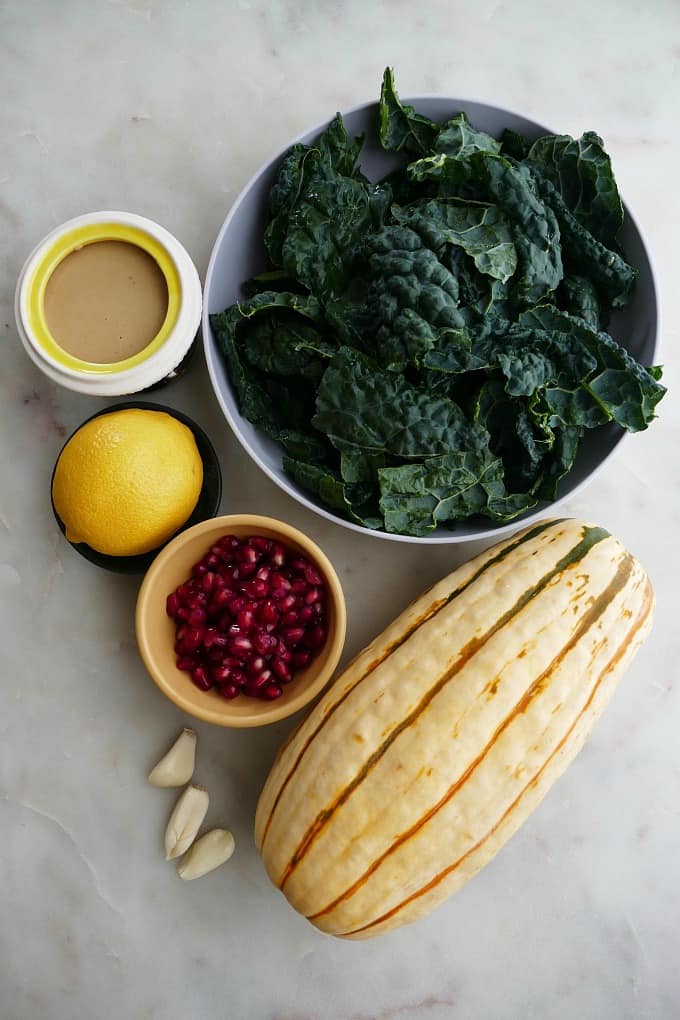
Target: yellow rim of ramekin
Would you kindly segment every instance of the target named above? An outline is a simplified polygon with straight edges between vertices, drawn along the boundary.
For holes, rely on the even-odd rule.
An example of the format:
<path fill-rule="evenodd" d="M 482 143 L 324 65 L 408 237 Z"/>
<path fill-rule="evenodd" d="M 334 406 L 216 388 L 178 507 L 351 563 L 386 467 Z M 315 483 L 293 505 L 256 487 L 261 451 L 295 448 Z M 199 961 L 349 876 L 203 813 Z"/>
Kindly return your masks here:
<path fill-rule="evenodd" d="M 164 246 L 153 236 L 138 228 L 122 223 L 104 222 L 77 227 L 59 236 L 52 246 L 46 250 L 33 272 L 27 286 L 27 321 L 34 339 L 48 356 L 61 366 L 72 370 L 103 375 L 117 373 L 140 365 L 155 353 L 166 341 L 177 323 L 181 304 L 181 282 L 175 263 Z M 52 274 L 60 263 L 71 253 L 87 244 L 108 240 L 117 240 L 131 243 L 147 252 L 157 263 L 165 279 L 168 293 L 168 305 L 166 315 L 159 331 L 143 350 L 124 360 L 108 363 L 89 362 L 70 355 L 54 339 L 47 324 L 44 307 L 45 290 Z"/>

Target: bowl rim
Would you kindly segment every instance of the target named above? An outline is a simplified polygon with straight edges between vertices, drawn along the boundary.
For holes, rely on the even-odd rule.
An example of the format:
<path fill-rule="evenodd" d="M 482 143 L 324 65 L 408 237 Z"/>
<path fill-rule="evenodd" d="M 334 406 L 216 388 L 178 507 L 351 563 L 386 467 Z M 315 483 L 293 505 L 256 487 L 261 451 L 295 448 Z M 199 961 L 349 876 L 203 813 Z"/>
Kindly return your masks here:
<path fill-rule="evenodd" d="M 308 705 L 324 688 L 334 675 L 345 646 L 347 623 L 346 601 L 341 583 L 335 568 L 323 550 L 306 534 L 287 522 L 262 515 L 241 513 L 214 517 L 193 526 L 175 536 L 158 554 L 146 573 L 139 590 L 135 610 L 135 631 L 138 650 L 148 674 L 162 693 L 177 706 L 192 717 L 228 728 L 250 728 L 280 721 Z M 334 634 L 328 638 L 326 659 L 311 683 L 305 688 L 297 691 L 292 686 L 290 697 L 273 701 L 252 700 L 252 712 L 245 714 L 229 715 L 229 707 L 232 703 L 226 700 L 218 701 L 219 710 L 211 707 L 215 702 L 207 697 L 205 708 L 196 706 L 185 698 L 166 677 L 158 665 L 148 638 L 146 617 L 157 573 L 172 557 L 178 547 L 190 539 L 216 529 L 227 532 L 235 526 L 274 531 L 285 541 L 291 541 L 302 547 L 307 555 L 321 568 L 334 609 L 335 621 Z"/>
<path fill-rule="evenodd" d="M 59 460 L 65 448 L 78 431 L 91 421 L 107 414 L 129 409 L 149 410 L 163 412 L 173 417 L 190 429 L 197 444 L 203 465 L 203 480 L 196 507 L 205 493 L 210 496 L 211 514 L 203 520 L 212 520 L 218 512 L 222 497 L 223 480 L 221 468 L 215 447 L 204 429 L 192 418 L 184 412 L 165 404 L 142 400 L 126 399 L 100 409 L 81 422 L 65 440 L 55 460 L 50 481 L 50 502 L 56 524 L 71 548 L 86 560 L 96 566 L 114 573 L 131 575 L 145 573 L 166 543 L 146 553 L 119 557 L 99 552 L 84 542 L 75 544 L 66 538 L 66 527 L 56 511 L 52 492 L 55 474 Z M 185 523 L 170 541 L 192 526 Z M 212 471 L 212 481 L 205 480 L 207 467 Z M 187 520 L 195 514 L 196 506 Z"/>
<path fill-rule="evenodd" d="M 300 504 L 325 519 L 361 535 L 410 544 L 437 545 L 459 544 L 505 537 L 517 529 L 530 524 L 537 516 L 556 509 L 579 494 L 600 472 L 628 436 L 628 432 L 622 429 L 611 448 L 583 479 L 567 492 L 550 502 L 541 501 L 535 507 L 508 523 L 486 527 L 472 534 L 457 534 L 453 531 L 421 536 L 412 536 L 387 532 L 383 529 L 369 529 L 345 519 L 315 502 L 295 485 L 279 475 L 264 460 L 243 434 L 239 420 L 244 420 L 241 415 L 234 415 L 224 399 L 217 377 L 216 365 L 217 345 L 213 335 L 207 297 L 210 292 L 219 249 L 232 222 L 254 183 L 293 146 L 309 135 L 323 131 L 332 119 L 332 115 L 300 132 L 261 164 L 246 182 L 229 209 L 213 244 L 203 287 L 202 333 L 203 349 L 212 388 L 225 418 L 239 443 L 251 459 L 278 488 Z M 433 92 L 401 97 L 402 103 L 414 105 L 430 100 L 443 100 L 461 108 L 471 104 L 528 121 L 543 133 L 556 133 L 530 116 L 510 108 L 474 99 Z M 654 302 L 655 322 L 651 363 L 655 363 L 659 354 L 659 339 L 662 334 L 661 307 L 658 274 L 649 244 L 637 220 L 622 196 L 621 200 L 627 217 L 637 232 L 648 262 Z M 358 103 L 340 112 L 343 118 L 379 106 L 379 99 Z"/>

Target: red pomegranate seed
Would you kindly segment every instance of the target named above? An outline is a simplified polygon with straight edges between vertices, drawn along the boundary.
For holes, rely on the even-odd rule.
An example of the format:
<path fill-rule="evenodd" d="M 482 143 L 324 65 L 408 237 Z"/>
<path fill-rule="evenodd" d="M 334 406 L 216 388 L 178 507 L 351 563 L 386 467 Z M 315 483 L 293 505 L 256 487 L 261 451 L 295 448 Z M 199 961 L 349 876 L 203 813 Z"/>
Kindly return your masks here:
<path fill-rule="evenodd" d="M 237 657 L 247 655 L 252 650 L 253 645 L 249 638 L 241 634 L 230 639 L 228 648 L 231 654 Z"/>
<path fill-rule="evenodd" d="M 230 667 L 222 665 L 214 666 L 210 671 L 210 675 L 214 683 L 219 684 L 226 684 L 230 679 L 233 671 Z"/>
<path fill-rule="evenodd" d="M 285 627 L 282 632 L 282 639 L 287 646 L 293 646 L 299 643 L 305 635 L 305 630 L 301 627 Z"/>
<path fill-rule="evenodd" d="M 207 599 L 208 597 L 206 593 L 202 591 L 196 591 L 188 595 L 184 600 L 185 606 L 190 609 L 203 608 L 207 603 Z"/>
<path fill-rule="evenodd" d="M 242 563 L 239 568 L 239 574 L 241 581 L 246 580 L 254 576 L 258 568 L 257 563 Z"/>
<path fill-rule="evenodd" d="M 213 571 L 207 571 L 203 576 L 201 580 L 202 587 L 205 592 L 210 592 L 214 589 L 217 576 Z"/>
<path fill-rule="evenodd" d="M 191 672 L 197 665 L 197 661 L 193 657 L 185 656 L 181 656 L 177 658 L 176 665 L 179 670 L 187 672 Z"/>
<path fill-rule="evenodd" d="M 281 543 L 275 542 L 272 545 L 269 559 L 272 565 L 277 568 L 283 567 L 286 561 L 286 549 Z"/>
<path fill-rule="evenodd" d="M 213 686 L 212 681 L 208 676 L 206 670 L 201 666 L 196 666 L 191 673 L 192 682 L 200 689 L 204 691 L 210 690 Z"/>
<path fill-rule="evenodd" d="M 193 609 L 188 612 L 185 618 L 190 625 L 196 626 L 204 624 L 206 622 L 207 614 L 204 609 Z"/>
<path fill-rule="evenodd" d="M 202 641 L 204 648 L 209 649 L 214 647 L 219 648 L 225 648 L 227 644 L 227 637 L 215 628 L 210 627 L 205 630 Z"/>
<path fill-rule="evenodd" d="M 211 665 L 221 665 L 223 662 L 225 651 L 224 647 L 214 647 L 207 650 L 204 649 L 203 654 L 203 659 L 208 661 Z"/>
<path fill-rule="evenodd" d="M 228 608 L 232 595 L 228 588 L 223 587 L 214 592 L 213 596 L 209 604 L 210 611 L 214 613 L 219 613 Z"/>
<path fill-rule="evenodd" d="M 281 620 L 282 626 L 293 626 L 297 625 L 298 621 L 298 613 L 296 610 L 292 610 L 282 615 Z"/>
<path fill-rule="evenodd" d="M 246 672 L 251 677 L 255 677 L 261 674 L 261 673 L 265 668 L 265 659 L 260 655 L 256 656 L 251 656 L 246 662 Z"/>
<path fill-rule="evenodd" d="M 307 590 L 307 584 L 302 578 L 298 578 L 292 581 L 291 590 L 294 595 L 303 595 Z"/>
<path fill-rule="evenodd" d="M 247 677 L 244 671 L 235 668 L 232 672 L 230 680 L 235 685 L 241 688 L 247 683 Z"/>
<path fill-rule="evenodd" d="M 236 596 L 232 596 L 230 600 L 227 603 L 229 611 L 235 616 L 242 610 L 246 608 L 248 601 L 245 596 L 241 595 Z"/>
<path fill-rule="evenodd" d="M 323 578 L 317 569 L 310 564 L 305 567 L 304 572 L 305 580 L 311 585 L 319 587 L 323 584 Z"/>
<path fill-rule="evenodd" d="M 304 637 L 303 643 L 306 648 L 314 650 L 320 648 L 326 640 L 326 631 L 322 626 L 318 625 L 308 630 Z"/>
<path fill-rule="evenodd" d="M 271 577 L 271 589 L 276 598 L 283 598 L 291 589 L 291 582 L 282 574 L 278 572 L 274 572 Z"/>
<path fill-rule="evenodd" d="M 308 560 L 301 556 L 296 556 L 290 563 L 291 568 L 295 571 L 299 573 L 303 573 L 309 564 Z"/>
<path fill-rule="evenodd" d="M 250 564 L 258 563 L 259 557 L 257 550 L 251 545 L 242 545 L 236 550 L 235 557 L 239 563 Z"/>
<path fill-rule="evenodd" d="M 293 665 L 295 669 L 303 669 L 310 663 L 312 656 L 311 651 L 294 651 L 292 658 Z"/>
<path fill-rule="evenodd" d="M 222 548 L 232 551 L 240 547 L 240 540 L 234 535 L 228 534 L 220 538 L 217 543 Z"/>
<path fill-rule="evenodd" d="M 214 570 L 214 568 L 218 566 L 220 561 L 218 556 L 211 552 L 208 556 L 205 557 L 203 561 L 210 570 Z"/>
<path fill-rule="evenodd" d="M 205 631 L 204 627 L 197 627 L 195 626 L 186 628 L 181 638 L 181 650 L 185 653 L 190 653 L 196 650 L 203 642 Z"/>
<path fill-rule="evenodd" d="M 279 620 L 279 613 L 275 603 L 272 599 L 267 599 L 262 603 L 258 613 L 258 618 L 260 622 L 266 625 L 275 625 Z"/>
<path fill-rule="evenodd" d="M 259 578 L 255 578 L 245 583 L 243 587 L 247 595 L 253 598 L 261 598 L 265 596 L 269 593 L 269 582 Z"/>
<path fill-rule="evenodd" d="M 261 552 L 268 553 L 272 547 L 272 541 L 262 536 L 254 536 L 250 538 L 250 544 L 256 549 Z"/>
<path fill-rule="evenodd" d="M 315 586 L 308 588 L 304 596 L 304 600 L 307 605 L 311 605 L 314 603 L 319 601 L 321 597 L 321 592 L 319 588 Z"/>
<path fill-rule="evenodd" d="M 258 570 L 256 574 L 256 578 L 260 580 L 269 582 L 271 577 L 271 572 L 270 568 L 266 566 L 261 566 Z"/>
<path fill-rule="evenodd" d="M 276 650 L 278 643 L 278 639 L 273 635 L 261 630 L 253 632 L 252 640 L 252 644 L 256 651 L 262 655 L 266 655 L 270 654 Z"/>
<path fill-rule="evenodd" d="M 244 631 L 248 631 L 255 624 L 255 615 L 250 609 L 244 609 L 237 614 L 237 625 Z"/>
<path fill-rule="evenodd" d="M 206 573 L 208 568 L 202 561 L 193 565 L 191 572 L 193 577 L 200 577 Z"/>
<path fill-rule="evenodd" d="M 238 696 L 241 692 L 241 687 L 232 681 L 221 685 L 219 689 L 220 694 L 227 699 L 232 700 Z"/>
<path fill-rule="evenodd" d="M 281 641 L 279 641 L 276 651 L 276 657 L 288 664 L 292 662 L 294 653 Z"/>
<path fill-rule="evenodd" d="M 169 617 L 175 618 L 180 607 L 179 600 L 177 594 L 174 592 L 167 596 L 166 603 L 166 612 Z"/>
<path fill-rule="evenodd" d="M 306 605 L 297 613 L 300 624 L 306 624 L 310 622 L 314 616 L 314 611 L 312 605 Z"/>
<path fill-rule="evenodd" d="M 280 611 L 284 613 L 292 609 L 295 604 L 295 597 L 293 594 L 289 594 L 279 600 L 279 607 Z"/>
<path fill-rule="evenodd" d="M 281 686 L 276 683 L 270 683 L 262 690 L 262 697 L 267 700 L 274 700 L 280 696 L 283 692 Z"/>
<path fill-rule="evenodd" d="M 288 664 L 278 657 L 274 657 L 271 662 L 271 667 L 274 673 L 284 682 L 290 682 L 292 679 L 292 672 Z"/>

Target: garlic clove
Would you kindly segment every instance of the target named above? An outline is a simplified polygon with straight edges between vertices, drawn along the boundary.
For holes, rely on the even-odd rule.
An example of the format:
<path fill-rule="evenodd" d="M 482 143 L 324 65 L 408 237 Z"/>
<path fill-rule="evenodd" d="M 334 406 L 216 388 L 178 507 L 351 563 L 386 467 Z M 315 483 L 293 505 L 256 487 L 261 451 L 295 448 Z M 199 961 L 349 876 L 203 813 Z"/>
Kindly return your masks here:
<path fill-rule="evenodd" d="M 177 868 L 179 877 L 184 880 L 192 880 L 203 876 L 229 860 L 235 849 L 234 837 L 230 831 L 223 829 L 214 829 L 198 839 L 178 863 Z"/>
<path fill-rule="evenodd" d="M 209 798 L 206 788 L 194 785 L 190 785 L 186 788 L 177 801 L 169 819 L 165 835 L 165 850 L 166 860 L 170 860 L 180 856 L 190 847 L 207 813 L 209 802 Z"/>
<path fill-rule="evenodd" d="M 194 730 L 185 728 L 165 755 L 156 765 L 149 774 L 148 782 L 157 787 L 179 787 L 188 783 L 194 772 L 197 737 Z"/>

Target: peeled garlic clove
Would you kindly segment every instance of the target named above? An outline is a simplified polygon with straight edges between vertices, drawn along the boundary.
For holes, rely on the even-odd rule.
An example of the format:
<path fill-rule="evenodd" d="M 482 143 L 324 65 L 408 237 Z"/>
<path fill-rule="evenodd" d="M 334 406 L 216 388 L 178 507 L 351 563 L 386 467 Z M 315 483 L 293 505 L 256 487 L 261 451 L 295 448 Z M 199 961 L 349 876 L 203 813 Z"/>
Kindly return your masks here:
<path fill-rule="evenodd" d="M 198 840 L 194 844 L 178 863 L 177 868 L 179 877 L 184 880 L 190 880 L 201 877 L 227 861 L 233 854 L 235 847 L 234 837 L 230 831 L 223 829 L 216 829 L 207 833 Z"/>
<path fill-rule="evenodd" d="M 148 782 L 157 787 L 177 787 L 182 786 L 189 782 L 194 772 L 196 745 L 197 738 L 194 730 L 185 728 L 170 749 L 151 771 L 148 777 Z"/>
<path fill-rule="evenodd" d="M 203 787 L 190 784 L 178 799 L 169 820 L 165 835 L 165 846 L 166 860 L 170 860 L 180 856 L 190 847 L 204 819 L 208 809 L 209 801 L 207 790 Z"/>

